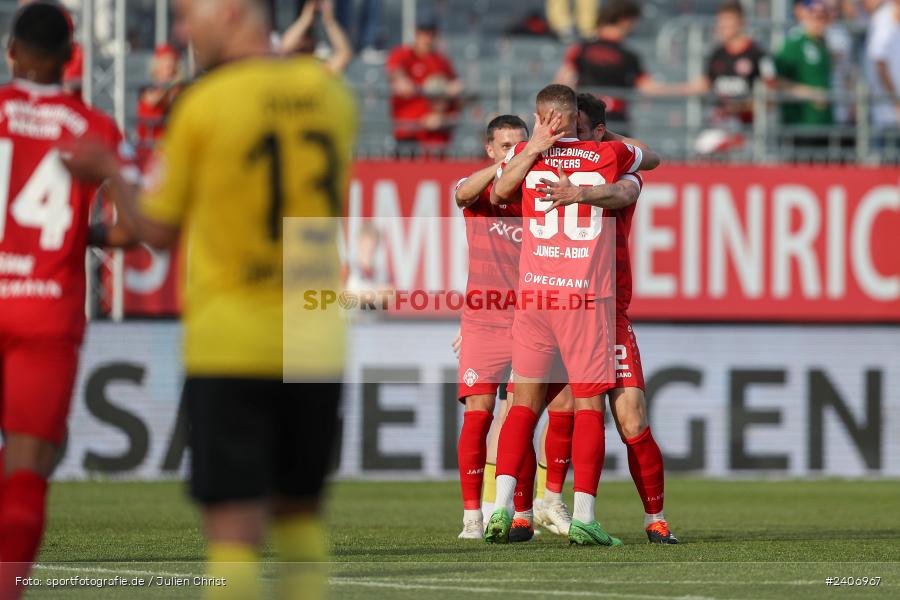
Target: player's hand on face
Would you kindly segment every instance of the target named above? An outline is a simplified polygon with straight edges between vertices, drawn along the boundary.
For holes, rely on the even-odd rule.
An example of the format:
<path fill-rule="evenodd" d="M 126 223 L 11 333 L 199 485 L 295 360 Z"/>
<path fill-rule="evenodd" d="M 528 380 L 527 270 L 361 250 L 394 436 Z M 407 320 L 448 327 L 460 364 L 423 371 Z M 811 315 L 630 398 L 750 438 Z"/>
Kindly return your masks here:
<path fill-rule="evenodd" d="M 461 345 L 462 341 L 461 331 L 458 331 L 457 336 L 452 340 L 451 346 L 458 360 L 460 356 Z"/>
<path fill-rule="evenodd" d="M 551 110 L 543 120 L 539 114 L 534 114 L 535 120 L 534 130 L 528 144 L 535 152 L 543 152 L 553 146 L 557 141 L 563 137 L 564 133 L 560 131 L 562 123 L 562 117 L 556 110 Z"/>
<path fill-rule="evenodd" d="M 583 197 L 583 189 L 579 186 L 573 185 L 564 171 L 559 167 L 558 172 L 559 181 L 552 181 L 546 178 L 541 178 L 536 188 L 540 195 L 538 199 L 544 202 L 552 202 L 546 209 L 546 213 L 558 207 L 580 202 Z"/>
<path fill-rule="evenodd" d="M 111 178 L 119 168 L 117 156 L 107 147 L 96 142 L 83 140 L 64 146 L 60 151 L 60 157 L 64 165 L 76 179 L 87 181 L 100 181 Z"/>

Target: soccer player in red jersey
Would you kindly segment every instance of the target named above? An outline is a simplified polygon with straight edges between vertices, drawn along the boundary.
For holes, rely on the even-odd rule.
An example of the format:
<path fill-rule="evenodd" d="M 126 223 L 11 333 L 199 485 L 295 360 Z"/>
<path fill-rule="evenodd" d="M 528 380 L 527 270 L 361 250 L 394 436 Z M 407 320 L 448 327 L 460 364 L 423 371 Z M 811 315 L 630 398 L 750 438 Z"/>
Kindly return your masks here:
<path fill-rule="evenodd" d="M 644 527 L 649 540 L 654 543 L 675 544 L 679 542 L 670 530 L 663 512 L 664 488 L 664 469 L 661 451 L 653 437 L 648 424 L 641 359 L 635 336 L 627 313 L 632 294 L 632 280 L 628 241 L 635 207 L 642 183 L 638 175 L 631 175 L 632 182 L 619 182 L 630 187 L 632 192 L 626 205 L 617 199 L 602 202 L 606 215 L 616 219 L 616 341 L 615 349 L 616 387 L 608 392 L 609 403 L 619 434 L 627 448 L 629 469 L 645 510 Z M 579 94 L 577 100 L 579 109 L 578 136 L 583 140 L 609 141 L 623 138 L 606 130 L 605 106 L 603 101 L 589 94 Z M 565 177 L 556 182 L 545 182 L 543 199 L 551 202 L 551 209 L 575 203 L 602 201 L 598 194 L 599 188 L 589 188 L 574 185 Z M 637 145 L 637 140 L 626 140 Z"/>
<path fill-rule="evenodd" d="M 542 201 L 541 180 L 555 180 L 566 174 L 574 184 L 601 187 L 601 194 L 620 195 L 624 187 L 616 182 L 624 175 L 656 167 L 659 161 L 655 154 L 621 142 L 582 142 L 576 138 L 578 111 L 574 90 L 558 84 L 545 87 L 537 96 L 537 117 L 539 122 L 561 118 L 555 144 L 544 152 L 520 143 L 508 156 L 492 189 L 491 199 L 494 204 L 509 204 L 521 198 L 523 213 L 523 242 L 520 263 L 519 298 L 513 328 L 513 370 L 518 392 L 501 431 L 497 469 L 497 505 L 485 532 L 486 542 L 507 542 L 511 520 L 504 506 L 516 485 L 516 477 L 532 437 L 554 358 L 559 355 L 567 371 L 575 400 L 575 412 L 572 451 L 575 492 L 574 514 L 568 537 L 573 544 L 616 546 L 622 542 L 604 532 L 594 515 L 596 492 L 604 457 L 603 395 L 616 385 L 611 350 L 615 335 L 607 331 L 614 317 L 612 265 L 615 258 L 608 231 L 604 232 L 602 206 L 586 203 L 546 211 L 548 203 Z M 578 299 L 583 310 L 564 310 L 573 307 L 573 301 Z M 525 296 L 530 296 L 533 303 L 529 309 Z"/>
<path fill-rule="evenodd" d="M 469 251 L 469 270 L 465 305 L 461 320 L 461 342 L 458 379 L 459 399 L 466 407 L 458 448 L 458 460 L 464 508 L 463 527 L 460 538 L 481 539 L 483 535 L 482 486 L 487 465 L 492 463 L 487 444 L 499 385 L 506 382 L 512 358 L 512 342 L 511 331 L 518 278 L 519 255 L 522 230 L 520 204 L 495 205 L 490 202 L 490 189 L 502 157 L 517 144 L 527 139 L 527 125 L 516 115 L 502 115 L 492 120 L 487 127 L 485 149 L 493 164 L 474 173 L 457 184 L 455 200 L 464 213 Z M 532 505 L 536 463 L 532 447 L 522 464 L 514 497 L 515 512 L 510 537 L 510 541 L 528 541 L 534 535 Z M 553 412 L 571 413 L 571 396 L 559 387 L 549 390 Z M 505 406 L 501 406 L 500 423 L 505 415 Z M 564 457 L 563 467 L 568 467 L 568 458 Z M 555 447 L 551 432 L 551 446 Z M 569 515 L 563 505 L 564 516 Z"/>
<path fill-rule="evenodd" d="M 85 321 L 85 255 L 90 204 L 96 193 L 96 185 L 73 179 L 60 161 L 60 148 L 79 139 L 91 139 L 118 151 L 122 138 L 113 120 L 63 92 L 61 79 L 72 48 L 71 30 L 64 11 L 51 3 L 29 3 L 15 15 L 8 51 L 14 81 L 0 88 L 0 306 L 0 422 L 4 439 L 2 479 L 0 485 L 0 558 L 3 562 L 0 598 L 16 598 L 23 588 L 15 586 L 15 576 L 25 576 L 37 553 L 44 528 L 47 479 L 51 471 L 55 453 L 63 441 Z"/>

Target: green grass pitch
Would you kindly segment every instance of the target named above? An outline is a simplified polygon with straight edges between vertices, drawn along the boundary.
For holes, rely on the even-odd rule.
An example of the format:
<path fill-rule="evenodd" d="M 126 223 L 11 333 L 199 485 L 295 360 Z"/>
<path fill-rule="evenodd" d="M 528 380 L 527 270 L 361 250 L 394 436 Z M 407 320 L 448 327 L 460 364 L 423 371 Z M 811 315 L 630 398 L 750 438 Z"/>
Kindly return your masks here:
<path fill-rule="evenodd" d="M 627 544 L 615 549 L 570 547 L 564 539 L 545 532 L 529 544 L 491 546 L 478 541 L 457 539 L 461 514 L 457 485 L 452 482 L 341 482 L 331 487 L 327 521 L 334 561 L 329 578 L 333 598 L 373 600 L 383 598 L 441 600 L 447 598 L 614 598 L 651 600 L 665 598 L 855 598 L 900 597 L 900 484 L 896 481 L 715 481 L 674 479 L 667 483 L 667 517 L 683 544 L 663 547 L 647 545 L 641 526 L 642 511 L 631 482 L 601 482 L 597 511 L 605 528 Z M 152 577 L 157 574 L 201 574 L 204 548 L 196 512 L 186 500 L 181 483 L 75 482 L 54 484 L 51 495 L 48 527 L 36 577 L 45 578 L 75 575 Z M 199 588 L 32 588 L 26 598 L 198 598 Z M 881 577 L 880 586 L 825 586 L 827 577 L 846 578 Z"/>

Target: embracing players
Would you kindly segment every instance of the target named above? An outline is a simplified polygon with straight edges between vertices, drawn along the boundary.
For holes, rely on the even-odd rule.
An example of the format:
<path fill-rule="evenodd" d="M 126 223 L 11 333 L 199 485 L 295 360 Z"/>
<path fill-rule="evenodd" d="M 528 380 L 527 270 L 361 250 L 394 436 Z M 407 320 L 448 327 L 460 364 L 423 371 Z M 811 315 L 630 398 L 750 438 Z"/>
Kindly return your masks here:
<path fill-rule="evenodd" d="M 609 405 L 620 436 L 627 447 L 629 469 L 645 510 L 644 527 L 649 540 L 654 543 L 675 544 L 679 541 L 671 532 L 663 514 L 664 488 L 664 472 L 662 454 L 650 431 L 644 394 L 644 384 L 641 360 L 635 336 L 627 313 L 632 294 L 632 280 L 628 242 L 635 206 L 642 184 L 639 175 L 627 175 L 618 183 L 629 188 L 625 196 L 602 198 L 603 189 L 577 186 L 566 177 L 557 182 L 545 181 L 543 200 L 552 202 L 551 208 L 582 202 L 600 202 L 607 216 L 616 218 L 616 322 L 615 353 L 616 387 L 608 392 Z M 590 94 L 581 93 L 577 97 L 579 111 L 578 124 L 578 135 L 581 140 L 608 141 L 622 141 L 641 146 L 645 157 L 650 151 L 638 141 L 617 135 L 606 129 L 606 110 L 603 101 Z"/>
<path fill-rule="evenodd" d="M 458 460 L 464 509 L 463 526 L 459 538 L 482 539 L 484 526 L 481 507 L 482 489 L 486 469 L 490 470 L 487 441 L 492 422 L 498 388 L 508 380 L 512 356 L 512 327 L 522 231 L 521 204 L 493 205 L 490 201 L 490 192 L 497 169 L 503 156 L 528 136 L 527 126 L 518 116 L 502 115 L 492 120 L 487 127 L 485 148 L 488 155 L 495 162 L 459 182 L 454 196 L 465 217 L 469 256 L 469 268 L 465 307 L 461 319 L 461 345 L 459 361 L 458 397 L 466 406 L 458 448 Z M 567 389 L 557 386 L 546 394 L 552 399 L 546 445 L 548 458 L 547 482 L 560 490 L 568 469 L 571 435 L 572 401 Z M 534 535 L 532 504 L 536 462 L 532 446 L 525 455 L 518 477 L 514 498 L 515 514 L 511 524 L 510 541 L 528 541 Z M 570 519 L 568 511 L 560 498 L 546 502 L 543 510 L 552 525 L 565 535 Z M 547 127 L 536 131 L 532 143 L 547 148 L 553 143 Z M 493 483 L 493 473 L 488 472 L 489 484 Z M 501 407 L 501 421 L 506 408 Z"/>
<path fill-rule="evenodd" d="M 4 445 L 0 488 L 0 558 L 3 562 L 0 598 L 15 598 L 24 588 L 15 586 L 15 576 L 25 576 L 39 549 L 44 527 L 47 482 L 58 448 L 63 442 L 85 322 L 85 252 L 88 239 L 89 211 L 98 186 L 70 176 L 60 159 L 60 147 L 87 138 L 104 147 L 115 157 L 122 139 L 114 121 L 62 91 L 63 70 L 72 53 L 72 32 L 67 15 L 54 4 L 39 2 L 24 6 L 15 16 L 8 51 L 14 81 L 0 88 L 0 250 L 0 410 Z M 138 172 L 132 168 L 127 171 L 134 182 Z"/>
<path fill-rule="evenodd" d="M 537 98 L 538 122 L 560 121 L 555 145 L 543 153 L 521 143 L 510 152 L 491 191 L 491 201 L 496 204 L 522 203 L 524 231 L 519 273 L 518 300 L 513 328 L 513 367 L 517 393 L 501 432 L 498 452 L 496 509 L 485 531 L 486 542 L 508 542 L 511 520 L 504 506 L 516 488 L 517 476 L 531 441 L 556 356 L 560 357 L 566 369 L 575 399 L 572 461 L 575 479 L 575 504 L 569 539 L 573 544 L 617 546 L 622 542 L 606 533 L 595 518 L 595 498 L 605 451 L 603 414 L 604 394 L 615 387 L 613 352 L 615 333 L 610 331 L 615 314 L 614 291 L 615 232 L 604 231 L 603 198 L 620 195 L 624 188 L 616 182 L 624 175 L 657 166 L 658 158 L 650 152 L 645 159 L 641 149 L 616 141 L 607 143 L 581 142 L 577 137 L 578 108 L 574 91 L 563 85 L 552 85 L 542 89 Z M 569 177 L 574 184 L 594 187 L 601 198 L 547 210 L 556 201 L 544 201 L 546 183 Z M 567 310 L 577 300 L 581 310 Z"/>

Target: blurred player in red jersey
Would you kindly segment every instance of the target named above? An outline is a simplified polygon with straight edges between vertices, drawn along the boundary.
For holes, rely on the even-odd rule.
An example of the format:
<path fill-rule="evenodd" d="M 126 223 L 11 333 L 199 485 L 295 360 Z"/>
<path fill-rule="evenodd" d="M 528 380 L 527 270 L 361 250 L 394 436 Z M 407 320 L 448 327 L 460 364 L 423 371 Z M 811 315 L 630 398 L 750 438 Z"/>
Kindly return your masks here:
<path fill-rule="evenodd" d="M 559 355 L 568 373 L 575 401 L 572 461 L 575 479 L 574 514 L 568 537 L 573 544 L 616 546 L 622 542 L 606 533 L 595 519 L 595 497 L 604 457 L 603 395 L 616 385 L 611 352 L 615 334 L 608 331 L 615 316 L 612 264 L 615 258 L 608 231 L 604 233 L 602 199 L 556 210 L 541 199 L 547 192 L 537 190 L 543 179 L 553 181 L 568 175 L 576 185 L 599 187 L 601 198 L 621 195 L 624 186 L 616 182 L 624 175 L 659 165 L 655 154 L 621 142 L 583 142 L 577 139 L 578 107 L 573 89 L 558 84 L 545 87 L 537 96 L 537 121 L 541 124 L 561 119 L 553 146 L 543 151 L 533 145 L 520 144 L 509 153 L 491 192 L 491 201 L 496 204 L 522 201 L 524 233 L 520 264 L 519 298 L 513 330 L 513 367 L 517 393 L 500 435 L 497 470 L 497 507 L 485 532 L 486 542 L 507 542 L 511 521 L 503 504 L 516 486 L 516 477 L 534 431 L 554 359 Z M 567 310 L 577 299 L 581 310 Z M 532 307 L 523 301 L 530 295 Z"/>
<path fill-rule="evenodd" d="M 678 540 L 670 530 L 663 512 L 664 490 L 664 468 L 661 452 L 650 430 L 647 415 L 641 359 L 634 333 L 627 313 L 632 294 L 632 280 L 628 242 L 635 206 L 642 184 L 638 175 L 628 175 L 618 183 L 630 188 L 627 204 L 611 198 L 604 201 L 600 196 L 603 188 L 590 188 L 573 185 L 567 177 L 561 177 L 559 182 L 543 181 L 544 200 L 551 202 L 550 209 L 575 203 L 596 202 L 604 208 L 606 216 L 614 217 L 616 226 L 616 328 L 615 351 L 616 385 L 608 394 L 611 411 L 619 433 L 627 448 L 629 469 L 645 510 L 644 527 L 649 540 L 654 543 L 677 544 Z M 606 129 L 605 105 L 603 101 L 589 94 L 579 94 L 577 100 L 579 109 L 578 134 L 581 140 L 610 141 L 627 141 L 636 145 L 641 142 L 620 137 Z"/>
<path fill-rule="evenodd" d="M 88 240 L 89 209 L 96 192 L 96 185 L 72 179 L 60 160 L 60 148 L 76 140 L 89 138 L 118 151 L 122 138 L 114 122 L 62 90 L 63 69 L 72 52 L 71 28 L 62 10 L 53 4 L 38 2 L 22 7 L 15 18 L 7 52 L 14 80 L 0 89 L 0 236 L 0 410 L 4 444 L 3 478 L 0 487 L 0 558 L 3 562 L 0 598 L 16 598 L 23 588 L 14 586 L 14 577 L 25 575 L 37 553 L 44 527 L 47 478 L 51 471 L 54 455 L 63 441 L 85 321 L 85 251 Z"/>
<path fill-rule="evenodd" d="M 501 115 L 490 122 L 487 128 L 485 150 L 494 163 L 461 180 L 457 185 L 455 198 L 465 217 L 469 254 L 469 266 L 466 303 L 461 320 L 461 342 L 458 379 L 459 399 L 466 407 L 458 448 L 458 460 L 464 508 L 463 527 L 460 538 L 479 539 L 483 538 L 482 485 L 486 475 L 493 484 L 496 447 L 490 449 L 487 444 L 499 385 L 507 381 L 512 358 L 512 326 L 518 277 L 519 252 L 522 232 L 520 204 L 494 205 L 490 203 L 490 192 L 497 168 L 508 151 L 528 138 L 527 125 L 516 115 Z M 536 463 L 533 447 L 523 462 L 514 497 L 515 512 L 509 541 L 528 541 L 534 534 L 532 506 Z M 547 391 L 552 414 L 572 416 L 572 396 L 558 386 Z M 565 456 L 553 456 L 553 462 L 564 480 L 568 465 L 568 440 L 559 441 L 550 433 L 550 449 L 561 448 Z M 560 515 L 560 526 L 568 525 L 567 507 L 554 505 L 551 510 Z M 497 428 L 502 423 L 506 410 L 505 401 L 501 408 Z"/>

